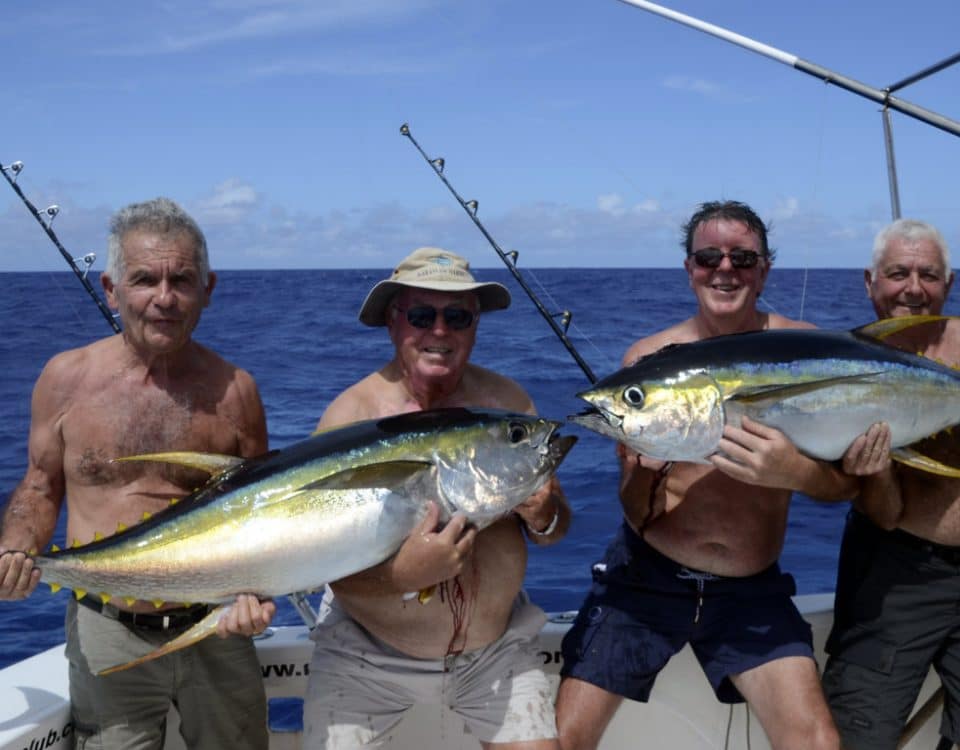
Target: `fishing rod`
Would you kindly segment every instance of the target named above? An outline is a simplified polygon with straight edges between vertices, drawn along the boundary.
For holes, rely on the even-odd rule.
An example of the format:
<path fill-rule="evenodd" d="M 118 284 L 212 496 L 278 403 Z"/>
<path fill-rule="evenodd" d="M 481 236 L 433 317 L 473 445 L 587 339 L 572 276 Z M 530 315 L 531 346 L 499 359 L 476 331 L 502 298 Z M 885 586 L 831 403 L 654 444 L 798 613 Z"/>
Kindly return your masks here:
<path fill-rule="evenodd" d="M 22 191 L 16 181 L 24 167 L 23 161 L 15 161 L 11 164 L 6 166 L 0 164 L 0 170 L 6 180 L 47 234 L 96 305 L 108 323 L 116 333 L 120 333 L 121 329 L 114 316 L 90 283 L 87 277 L 89 270 L 96 258 L 95 253 L 91 252 L 86 254 L 80 259 L 72 257 L 62 244 L 51 226 L 54 219 L 59 213 L 59 205 L 51 205 L 41 211 L 36 208 Z M 82 271 L 79 266 L 80 261 L 85 265 Z"/>
<path fill-rule="evenodd" d="M 531 300 L 592 384 L 597 383 L 597 378 L 570 340 L 567 334 L 573 314 L 567 310 L 552 315 L 542 303 L 537 295 L 528 285 L 516 265 L 519 254 L 516 250 L 504 252 L 479 219 L 477 215 L 479 201 L 473 200 L 465 201 L 454 188 L 443 173 L 445 161 L 442 157 L 431 159 L 412 135 L 408 124 L 404 123 L 400 128 L 400 133 L 408 138 L 434 172 L 457 200 Z M 556 321 L 559 316 L 561 323 Z"/>
<path fill-rule="evenodd" d="M 898 188 L 889 110 L 893 109 L 956 136 L 960 136 L 960 122 L 893 96 L 894 92 L 960 61 L 960 52 L 882 89 L 873 87 L 792 54 L 715 25 L 645 0 L 620 0 L 625 3 L 714 36 L 790 66 L 820 80 L 881 104 L 884 137 L 892 215 L 894 219 L 900 219 L 900 201 Z"/>

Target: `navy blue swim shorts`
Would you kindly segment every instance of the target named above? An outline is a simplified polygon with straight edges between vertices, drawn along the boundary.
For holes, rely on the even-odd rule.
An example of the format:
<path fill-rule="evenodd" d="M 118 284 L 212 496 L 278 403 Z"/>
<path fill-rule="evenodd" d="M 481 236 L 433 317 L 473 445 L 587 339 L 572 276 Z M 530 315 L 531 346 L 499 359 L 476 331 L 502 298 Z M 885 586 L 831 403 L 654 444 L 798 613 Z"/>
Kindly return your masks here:
<path fill-rule="evenodd" d="M 813 657 L 812 631 L 791 600 L 796 590 L 793 577 L 780 571 L 777 563 L 755 575 L 737 578 L 723 577 L 685 568 L 652 548 L 625 523 L 605 553 L 605 560 L 593 566 L 593 586 L 562 644 L 564 663 L 561 674 L 592 683 L 610 692 L 638 701 L 647 701 L 658 673 L 685 644 L 690 644 L 718 699 L 725 703 L 744 702 L 729 677 L 778 659 L 793 656 Z"/>

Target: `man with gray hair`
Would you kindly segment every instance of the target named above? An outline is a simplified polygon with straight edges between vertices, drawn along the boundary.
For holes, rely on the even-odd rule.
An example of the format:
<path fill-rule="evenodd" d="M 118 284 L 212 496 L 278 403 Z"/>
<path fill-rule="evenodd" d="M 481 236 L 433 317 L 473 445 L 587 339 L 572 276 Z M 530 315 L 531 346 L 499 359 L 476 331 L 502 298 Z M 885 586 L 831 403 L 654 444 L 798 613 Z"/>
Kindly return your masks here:
<path fill-rule="evenodd" d="M 546 618 L 542 610 L 528 601 L 521 588 L 528 558 L 525 538 L 537 545 L 549 545 L 564 537 L 571 513 L 555 477 L 507 517 L 478 532 L 458 513 L 442 527 L 436 502 L 395 555 L 382 564 L 332 584 L 324 597 L 321 620 L 310 636 L 316 643 L 304 707 L 304 750 L 378 746 L 416 702 L 441 703 L 463 718 L 472 734 L 486 747 L 501 750 L 558 750 L 552 693 L 537 653 L 536 639 Z M 465 258 L 443 249 L 427 247 L 414 251 L 368 293 L 358 317 L 367 326 L 385 326 L 394 347 L 390 362 L 337 395 L 321 416 L 319 430 L 355 421 L 442 407 L 491 408 L 534 414 L 532 399 L 516 381 L 469 362 L 481 313 L 506 308 L 510 303 L 509 291 L 499 283 L 476 281 Z M 433 597 L 409 595 L 434 589 Z"/>
<path fill-rule="evenodd" d="M 960 598 L 960 480 L 938 476 L 890 463 L 890 428 L 879 423 L 853 444 L 844 459 L 844 470 L 861 476 L 861 491 L 849 514 L 840 553 L 833 628 L 825 648 L 830 656 L 823 677 L 824 688 L 846 750 L 894 750 L 931 665 L 939 672 L 946 694 L 940 733 L 954 743 L 960 742 L 960 619 L 957 615 Z M 928 223 L 902 218 L 882 230 L 876 238 L 871 268 L 864 272 L 867 293 L 879 318 L 941 314 L 953 280 L 948 248 L 940 232 Z M 897 337 L 896 345 L 954 366 L 960 365 L 960 320 L 952 319 L 911 327 Z M 921 452 L 951 466 L 960 466 L 960 444 L 953 435 L 939 434 L 914 447 Z"/>
<path fill-rule="evenodd" d="M 160 198 L 121 209 L 111 220 L 107 268 L 100 277 L 109 305 L 119 311 L 123 332 L 55 356 L 45 366 L 34 387 L 26 475 L 9 499 L 0 534 L 0 600 L 25 598 L 35 590 L 40 572 L 25 553 L 43 549 L 51 540 L 66 498 L 68 539 L 86 543 L 121 526 L 132 525 L 203 483 L 207 475 L 179 466 L 148 462 L 114 463 L 117 457 L 164 451 L 192 451 L 252 457 L 267 450 L 266 419 L 253 377 L 191 339 L 203 309 L 208 305 L 217 278 L 209 269 L 205 238 L 196 223 L 175 202 Z M 163 748 L 169 706 L 179 709 L 181 735 L 190 750 L 265 749 L 267 745 L 265 695 L 251 635 L 264 629 L 275 611 L 274 604 L 243 594 L 218 624 L 219 639 L 207 639 L 181 651 L 108 676 L 97 676 L 105 668 L 135 660 L 189 628 L 209 612 L 207 605 L 165 605 L 79 593 L 68 601 L 65 625 L 74 736 L 79 747 Z"/>

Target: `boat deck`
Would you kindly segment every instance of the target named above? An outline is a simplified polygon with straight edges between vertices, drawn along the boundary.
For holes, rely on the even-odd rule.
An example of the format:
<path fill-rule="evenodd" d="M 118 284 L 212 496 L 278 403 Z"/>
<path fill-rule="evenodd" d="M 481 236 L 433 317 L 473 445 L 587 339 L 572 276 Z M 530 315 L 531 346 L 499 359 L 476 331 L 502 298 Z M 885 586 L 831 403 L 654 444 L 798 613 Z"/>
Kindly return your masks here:
<path fill-rule="evenodd" d="M 638 747 L 638 743 L 675 750 L 717 750 L 723 748 L 770 749 L 759 721 L 742 705 L 730 707 L 717 702 L 689 647 L 676 656 L 659 676 L 649 704 L 626 701 L 613 720 L 600 746 L 604 750 Z M 67 665 L 61 645 L 0 671 L 0 750 L 65 750 L 71 746 L 67 684 Z M 271 750 L 300 750 L 302 703 L 312 646 L 306 627 L 277 627 L 258 639 L 258 652 L 270 707 Z M 458 716 L 434 706 L 417 706 L 402 722 L 389 746 L 397 750 L 423 750 L 428 747 L 455 750 L 476 750 L 480 743 L 465 733 Z M 820 664 L 831 617 L 832 595 L 797 596 L 797 604 L 812 626 Z M 553 615 L 541 634 L 541 652 L 545 667 L 555 683 L 559 684 L 560 643 L 573 613 Z M 904 747 L 914 749 L 935 747 L 938 740 L 939 710 Z M 172 711 L 166 750 L 182 750 L 184 746 L 178 732 L 176 714 Z M 923 705 L 939 684 L 934 674 L 929 675 L 917 703 Z"/>

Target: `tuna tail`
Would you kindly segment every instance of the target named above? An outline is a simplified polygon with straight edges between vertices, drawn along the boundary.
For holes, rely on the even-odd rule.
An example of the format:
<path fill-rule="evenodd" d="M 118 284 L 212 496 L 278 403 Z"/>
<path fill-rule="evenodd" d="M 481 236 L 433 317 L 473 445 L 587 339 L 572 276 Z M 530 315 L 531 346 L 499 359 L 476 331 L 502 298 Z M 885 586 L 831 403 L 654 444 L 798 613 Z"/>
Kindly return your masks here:
<path fill-rule="evenodd" d="M 196 643 L 216 632 L 218 622 L 227 609 L 227 605 L 220 605 L 214 609 L 202 620 L 180 635 L 145 655 L 131 661 L 113 666 L 99 672 L 97 676 L 102 676 L 128 669 L 167 654 L 183 649 Z"/>

